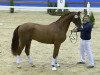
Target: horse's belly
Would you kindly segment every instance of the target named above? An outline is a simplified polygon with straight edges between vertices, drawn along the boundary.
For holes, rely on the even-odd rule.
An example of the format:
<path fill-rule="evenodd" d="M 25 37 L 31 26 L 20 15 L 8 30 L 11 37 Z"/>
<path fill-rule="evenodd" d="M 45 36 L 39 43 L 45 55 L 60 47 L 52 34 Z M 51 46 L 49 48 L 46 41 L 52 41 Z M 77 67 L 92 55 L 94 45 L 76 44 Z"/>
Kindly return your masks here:
<path fill-rule="evenodd" d="M 40 36 L 33 36 L 33 40 L 35 40 L 42 43 L 50 44 L 54 44 L 54 40 L 51 36 L 50 38 L 48 34 L 48 36 L 42 35 L 43 36 L 38 35 Z"/>
<path fill-rule="evenodd" d="M 65 41 L 66 37 L 66 34 L 58 33 L 56 33 L 52 31 L 52 32 L 45 30 L 46 31 L 40 30 L 42 31 L 36 30 L 35 32 L 34 30 L 33 37 L 32 36 L 33 40 L 35 40 L 42 43 L 53 44 L 54 44 L 55 41 L 60 42 L 61 42 L 61 43 Z"/>
<path fill-rule="evenodd" d="M 50 35 L 46 36 L 35 36 L 34 35 L 33 40 L 35 40 L 42 43 L 50 44 L 54 44 L 55 41 L 60 42 L 61 42 L 61 43 L 65 41 L 66 37 L 59 37 L 61 36 L 54 38 L 50 36 Z"/>
<path fill-rule="evenodd" d="M 42 43 L 50 44 L 54 44 L 54 42 L 53 41 L 43 40 L 35 40 Z"/>
<path fill-rule="evenodd" d="M 54 41 L 50 40 L 45 40 L 47 39 L 43 40 L 45 39 L 32 39 L 42 43 L 50 44 L 54 44 Z"/>

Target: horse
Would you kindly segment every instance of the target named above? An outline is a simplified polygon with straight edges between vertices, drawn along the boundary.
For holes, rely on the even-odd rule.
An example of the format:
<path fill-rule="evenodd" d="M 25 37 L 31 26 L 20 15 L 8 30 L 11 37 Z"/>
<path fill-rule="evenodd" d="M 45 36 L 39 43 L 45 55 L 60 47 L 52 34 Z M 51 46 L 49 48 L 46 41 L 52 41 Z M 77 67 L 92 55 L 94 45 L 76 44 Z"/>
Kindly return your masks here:
<path fill-rule="evenodd" d="M 32 57 L 31 59 L 30 50 L 31 41 L 34 40 L 35 40 L 42 43 L 49 44 L 54 44 L 54 48 L 53 55 L 51 62 L 52 70 L 57 70 L 57 66 L 60 67 L 60 66 L 57 61 L 58 53 L 59 53 L 59 49 L 62 43 L 64 42 L 66 38 L 66 34 L 69 28 L 71 22 L 73 22 L 77 28 L 78 29 L 79 27 L 80 29 L 82 24 L 81 21 L 80 16 L 80 12 L 70 12 L 62 16 L 56 21 L 48 25 L 43 25 L 35 23 L 25 23 L 21 25 L 20 25 L 14 30 L 13 35 L 11 46 L 11 50 L 13 55 L 17 57 L 16 63 L 19 65 L 20 65 L 20 56 L 22 52 L 22 51 L 25 47 L 25 52 L 28 58 L 28 61 L 31 66 L 33 66 Z"/>

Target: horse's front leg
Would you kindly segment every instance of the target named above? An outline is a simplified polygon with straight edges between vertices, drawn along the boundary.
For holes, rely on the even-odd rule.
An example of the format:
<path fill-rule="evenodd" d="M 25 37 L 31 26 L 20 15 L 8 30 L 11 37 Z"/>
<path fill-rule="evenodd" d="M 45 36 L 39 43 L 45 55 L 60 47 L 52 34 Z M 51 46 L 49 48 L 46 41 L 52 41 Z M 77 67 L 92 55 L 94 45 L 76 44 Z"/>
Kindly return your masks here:
<path fill-rule="evenodd" d="M 59 52 L 59 49 L 61 44 L 57 43 L 54 44 L 54 48 L 53 57 L 51 63 L 52 67 L 52 70 L 57 70 L 57 66 L 60 66 L 57 61 L 57 57 Z"/>
<path fill-rule="evenodd" d="M 59 63 L 58 65 L 57 56 L 56 58 L 55 65 L 58 67 L 60 67 Z"/>

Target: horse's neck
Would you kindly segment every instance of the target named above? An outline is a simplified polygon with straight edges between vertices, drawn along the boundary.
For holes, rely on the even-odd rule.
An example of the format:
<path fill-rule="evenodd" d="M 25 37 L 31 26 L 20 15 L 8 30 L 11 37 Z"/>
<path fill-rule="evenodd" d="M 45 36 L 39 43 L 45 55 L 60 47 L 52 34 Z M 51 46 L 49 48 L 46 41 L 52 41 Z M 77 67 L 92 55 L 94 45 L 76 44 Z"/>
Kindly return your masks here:
<path fill-rule="evenodd" d="M 68 12 L 68 13 L 61 16 L 56 22 L 58 22 L 70 14 L 70 12 Z"/>
<path fill-rule="evenodd" d="M 73 14 L 71 14 L 65 17 L 60 21 L 57 23 L 59 23 L 59 27 L 66 32 L 68 31 L 69 27 L 73 17 Z"/>
<path fill-rule="evenodd" d="M 64 18 L 66 16 L 64 15 L 60 17 L 56 22 L 58 22 Z"/>

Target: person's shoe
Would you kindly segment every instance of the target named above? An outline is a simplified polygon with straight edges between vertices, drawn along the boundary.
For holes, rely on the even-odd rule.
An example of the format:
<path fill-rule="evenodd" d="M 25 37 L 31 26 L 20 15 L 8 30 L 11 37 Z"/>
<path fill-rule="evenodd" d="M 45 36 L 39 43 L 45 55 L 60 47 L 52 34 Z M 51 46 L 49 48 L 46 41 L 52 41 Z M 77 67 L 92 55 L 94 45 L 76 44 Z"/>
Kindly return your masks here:
<path fill-rule="evenodd" d="M 85 64 L 85 62 L 77 62 L 77 64 Z"/>
<path fill-rule="evenodd" d="M 87 66 L 87 68 L 94 68 L 94 66 Z"/>

